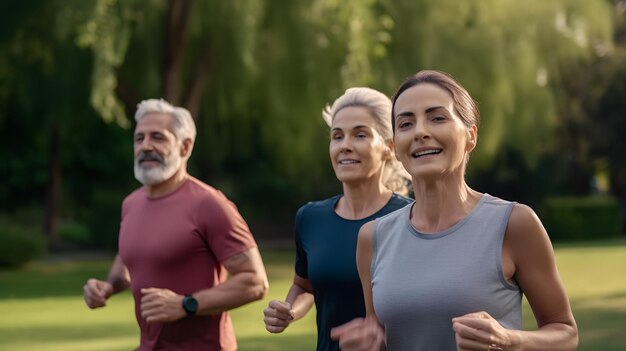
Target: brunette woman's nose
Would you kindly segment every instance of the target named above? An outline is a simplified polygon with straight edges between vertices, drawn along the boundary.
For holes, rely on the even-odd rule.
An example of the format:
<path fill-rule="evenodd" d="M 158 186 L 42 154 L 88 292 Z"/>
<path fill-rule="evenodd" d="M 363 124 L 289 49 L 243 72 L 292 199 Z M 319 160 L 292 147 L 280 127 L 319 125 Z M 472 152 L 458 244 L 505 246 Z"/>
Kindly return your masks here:
<path fill-rule="evenodd" d="M 430 137 L 430 133 L 427 122 L 424 118 L 418 118 L 414 126 L 414 136 L 415 140 L 421 139 L 428 138 Z"/>

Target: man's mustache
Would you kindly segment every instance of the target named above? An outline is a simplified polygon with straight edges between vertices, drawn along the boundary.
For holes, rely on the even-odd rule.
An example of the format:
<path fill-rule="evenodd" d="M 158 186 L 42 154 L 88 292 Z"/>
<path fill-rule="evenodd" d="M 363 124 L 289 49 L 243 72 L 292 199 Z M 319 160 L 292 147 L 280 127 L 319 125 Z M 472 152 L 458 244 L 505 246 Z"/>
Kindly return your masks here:
<path fill-rule="evenodd" d="M 153 151 L 142 151 L 137 157 L 137 163 L 140 163 L 144 161 L 156 161 L 160 163 L 161 164 L 165 164 L 163 156 Z"/>

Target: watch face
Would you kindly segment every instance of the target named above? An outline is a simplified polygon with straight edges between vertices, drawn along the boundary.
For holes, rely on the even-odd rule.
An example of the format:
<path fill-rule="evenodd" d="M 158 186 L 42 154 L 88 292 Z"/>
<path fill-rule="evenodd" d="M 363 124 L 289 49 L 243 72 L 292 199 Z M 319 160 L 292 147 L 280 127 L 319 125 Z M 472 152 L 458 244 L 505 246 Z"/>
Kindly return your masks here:
<path fill-rule="evenodd" d="M 188 315 L 192 315 L 195 314 L 198 308 L 198 303 L 196 299 L 192 296 L 191 295 L 187 295 L 183 300 L 183 307 L 185 311 L 186 311 Z"/>

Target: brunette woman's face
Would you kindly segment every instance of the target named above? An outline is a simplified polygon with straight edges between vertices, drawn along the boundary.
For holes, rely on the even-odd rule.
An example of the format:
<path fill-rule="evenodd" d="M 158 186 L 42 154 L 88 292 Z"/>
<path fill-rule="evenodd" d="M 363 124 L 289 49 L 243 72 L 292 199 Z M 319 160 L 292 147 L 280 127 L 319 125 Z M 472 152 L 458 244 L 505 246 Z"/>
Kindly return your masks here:
<path fill-rule="evenodd" d="M 337 178 L 343 182 L 359 182 L 381 175 L 385 161 L 391 157 L 391 150 L 377 130 L 375 121 L 368 110 L 363 107 L 345 107 L 336 113 L 332 122 L 329 149 L 330 158 Z"/>
<path fill-rule="evenodd" d="M 474 124 L 469 128 L 465 126 L 455 111 L 454 102 L 450 93 L 435 84 L 427 83 L 421 83 L 402 92 L 395 101 L 394 110 L 395 127 L 394 134 L 395 149 L 397 157 L 414 179 L 438 177 L 444 175 L 457 173 L 463 176 L 465 168 L 465 160 L 476 144 L 477 129 Z"/>

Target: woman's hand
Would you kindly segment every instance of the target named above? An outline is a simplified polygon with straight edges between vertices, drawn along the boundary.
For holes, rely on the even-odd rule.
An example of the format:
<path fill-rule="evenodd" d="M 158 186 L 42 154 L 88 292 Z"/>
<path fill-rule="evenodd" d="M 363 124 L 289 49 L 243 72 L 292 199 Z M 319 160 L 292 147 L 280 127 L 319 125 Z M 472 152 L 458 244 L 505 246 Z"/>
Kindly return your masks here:
<path fill-rule="evenodd" d="M 496 320 L 487 313 L 483 311 L 468 314 L 458 317 L 452 319 L 453 327 L 455 334 L 457 349 L 459 351 L 473 350 L 508 351 L 520 350 L 519 340 L 514 331 L 505 328 Z"/>
<path fill-rule="evenodd" d="M 375 318 L 370 317 L 368 318 L 357 318 L 343 325 L 331 329 L 331 339 L 339 341 L 339 346 L 342 351 L 379 351 L 383 345 L 385 336 L 384 330 Z"/>
<path fill-rule="evenodd" d="M 291 303 L 276 300 L 272 300 L 264 311 L 264 321 L 266 330 L 272 333 L 280 333 L 284 331 L 287 327 L 294 319 Z"/>

